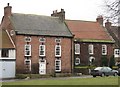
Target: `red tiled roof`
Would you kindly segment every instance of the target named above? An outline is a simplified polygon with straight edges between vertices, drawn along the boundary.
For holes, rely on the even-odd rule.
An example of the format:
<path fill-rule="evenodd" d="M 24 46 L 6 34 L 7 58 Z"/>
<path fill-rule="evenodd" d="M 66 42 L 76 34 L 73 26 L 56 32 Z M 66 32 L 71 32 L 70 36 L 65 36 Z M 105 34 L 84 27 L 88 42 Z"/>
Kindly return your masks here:
<path fill-rule="evenodd" d="M 107 34 L 107 30 L 106 32 L 103 26 L 102 26 L 97 22 L 84 21 L 76 20 L 66 20 L 66 25 L 67 23 L 68 27 L 70 30 L 75 36 L 75 38 L 83 39 L 90 40 L 108 40 L 112 41 L 112 40 L 108 33 Z"/>

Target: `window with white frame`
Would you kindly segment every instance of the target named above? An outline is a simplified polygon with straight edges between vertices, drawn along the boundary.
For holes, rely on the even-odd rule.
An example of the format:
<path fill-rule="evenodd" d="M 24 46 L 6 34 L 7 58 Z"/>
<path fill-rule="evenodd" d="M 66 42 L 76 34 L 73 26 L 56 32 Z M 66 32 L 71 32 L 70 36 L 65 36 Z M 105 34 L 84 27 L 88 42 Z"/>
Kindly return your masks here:
<path fill-rule="evenodd" d="M 107 55 L 107 45 L 102 45 L 102 55 Z"/>
<path fill-rule="evenodd" d="M 94 47 L 91 43 L 88 47 L 89 54 L 94 54 Z"/>
<path fill-rule="evenodd" d="M 55 70 L 56 72 L 60 72 L 61 70 L 61 60 L 57 59 L 55 61 Z"/>
<path fill-rule="evenodd" d="M 56 45 L 55 48 L 55 56 L 57 57 L 61 57 L 61 45 Z"/>
<path fill-rule="evenodd" d="M 80 54 L 80 44 L 75 44 L 75 54 Z"/>
<path fill-rule="evenodd" d="M 55 41 L 57 43 L 61 43 L 61 39 L 60 38 L 56 38 Z"/>
<path fill-rule="evenodd" d="M 27 70 L 28 68 L 30 72 L 31 70 L 31 59 L 27 58 L 26 58 L 24 62 L 26 66 Z"/>
<path fill-rule="evenodd" d="M 120 57 L 120 49 L 114 49 L 114 57 Z"/>
<path fill-rule="evenodd" d="M 45 45 L 40 45 L 39 48 L 39 56 L 45 56 Z"/>
<path fill-rule="evenodd" d="M 39 41 L 41 42 L 45 42 L 47 40 L 44 38 L 40 38 Z"/>
<path fill-rule="evenodd" d="M 25 37 L 25 42 L 31 42 L 31 37 Z"/>
<path fill-rule="evenodd" d="M 75 61 L 75 65 L 79 65 L 80 63 L 80 58 L 76 58 Z"/>
<path fill-rule="evenodd" d="M 31 45 L 30 44 L 26 44 L 25 47 L 25 56 L 31 56 Z"/>

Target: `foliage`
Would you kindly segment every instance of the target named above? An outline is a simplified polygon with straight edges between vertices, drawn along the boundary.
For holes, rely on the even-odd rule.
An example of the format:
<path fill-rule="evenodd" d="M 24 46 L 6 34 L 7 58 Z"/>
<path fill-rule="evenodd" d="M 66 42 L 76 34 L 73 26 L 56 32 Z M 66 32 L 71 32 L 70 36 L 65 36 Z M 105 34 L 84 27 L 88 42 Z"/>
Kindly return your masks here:
<path fill-rule="evenodd" d="M 102 56 L 101 61 L 101 66 L 108 66 L 108 61 L 107 56 Z"/>
<path fill-rule="evenodd" d="M 107 19 L 109 19 L 113 21 L 115 22 L 113 23 L 120 23 L 120 0 L 105 0 L 106 10 L 106 15 L 105 15 Z"/>
<path fill-rule="evenodd" d="M 112 69 L 113 66 L 115 66 L 115 60 L 113 55 L 110 59 L 109 65 Z"/>

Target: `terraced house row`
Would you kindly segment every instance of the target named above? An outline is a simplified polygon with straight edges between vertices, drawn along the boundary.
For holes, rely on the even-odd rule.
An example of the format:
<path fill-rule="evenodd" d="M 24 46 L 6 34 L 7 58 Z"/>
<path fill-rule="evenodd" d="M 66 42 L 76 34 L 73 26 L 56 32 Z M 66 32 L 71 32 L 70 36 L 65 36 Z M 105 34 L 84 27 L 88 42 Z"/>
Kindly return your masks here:
<path fill-rule="evenodd" d="M 2 65 L 2 70 L 0 73 L 0 77 L 3 78 L 8 78 L 15 77 L 15 74 L 18 74 L 31 73 L 43 75 L 57 73 L 66 73 L 70 74 L 74 73 L 74 68 L 75 66 L 84 65 L 89 65 L 93 64 L 97 66 L 101 66 L 102 58 L 104 55 L 108 60 L 109 61 L 111 56 L 113 56 L 114 44 L 114 40 L 103 25 L 103 18 L 99 15 L 96 21 L 96 22 L 87 21 L 75 20 L 69 20 L 65 19 L 65 12 L 62 8 L 60 12 L 55 11 L 50 15 L 52 16 L 46 16 L 30 14 L 12 13 L 12 7 L 8 4 L 4 9 L 4 14 L 3 18 L 1 22 L 0 31 L 1 38 L 0 39 L 2 43 L 0 43 L 0 61 Z"/>

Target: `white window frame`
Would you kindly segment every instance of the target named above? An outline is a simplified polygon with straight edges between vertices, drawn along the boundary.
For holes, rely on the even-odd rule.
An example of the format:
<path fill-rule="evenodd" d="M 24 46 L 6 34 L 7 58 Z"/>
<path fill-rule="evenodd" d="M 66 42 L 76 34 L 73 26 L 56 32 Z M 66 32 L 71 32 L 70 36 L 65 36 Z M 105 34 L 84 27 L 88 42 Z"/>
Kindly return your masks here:
<path fill-rule="evenodd" d="M 94 46 L 95 45 L 91 44 L 89 45 L 88 46 L 88 50 L 89 54 L 94 54 Z"/>
<path fill-rule="evenodd" d="M 61 45 L 56 45 L 55 48 L 55 57 L 61 57 Z M 59 55 L 57 55 L 57 50 L 58 52 L 57 48 L 59 47 Z"/>
<path fill-rule="evenodd" d="M 75 61 L 75 65 L 79 65 L 80 63 L 80 58 L 76 58 Z M 76 61 L 77 61 L 77 62 L 76 63 Z"/>
<path fill-rule="evenodd" d="M 102 45 L 102 55 L 107 55 L 107 45 Z"/>
<path fill-rule="evenodd" d="M 46 39 L 45 38 L 39 38 L 39 42 L 44 42 L 42 43 L 46 42 Z"/>
<path fill-rule="evenodd" d="M 61 39 L 60 38 L 56 38 L 55 41 L 57 43 L 61 43 Z"/>
<path fill-rule="evenodd" d="M 29 66 L 29 71 L 31 71 L 31 59 L 27 59 L 27 57 L 24 61 L 24 64 L 27 66 Z M 26 64 L 26 61 L 29 61 L 29 64 Z"/>
<path fill-rule="evenodd" d="M 80 54 L 80 44 L 75 44 L 75 54 Z"/>
<path fill-rule="evenodd" d="M 114 49 L 114 57 L 120 57 L 120 49 Z"/>
<path fill-rule="evenodd" d="M 39 45 L 39 56 L 45 56 L 45 45 Z M 43 51 L 43 54 L 41 54 L 41 51 Z M 43 47 L 43 50 L 40 48 Z"/>
<path fill-rule="evenodd" d="M 30 44 L 26 44 L 25 47 L 25 56 L 32 56 L 31 55 L 31 45 Z M 30 52 L 29 55 L 27 55 L 26 51 L 27 52 L 27 51 Z M 26 47 L 28 46 L 30 47 L 26 50 Z"/>
<path fill-rule="evenodd" d="M 61 72 L 61 60 L 57 59 L 55 61 L 55 72 Z M 57 62 L 59 62 L 59 65 L 57 65 Z M 59 69 L 56 68 L 59 67 Z"/>
<path fill-rule="evenodd" d="M 25 42 L 31 42 L 31 37 L 27 36 L 25 38 Z"/>

